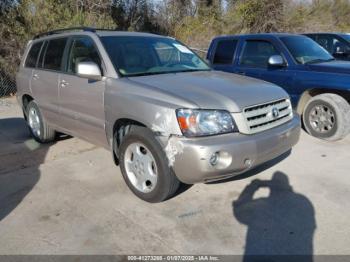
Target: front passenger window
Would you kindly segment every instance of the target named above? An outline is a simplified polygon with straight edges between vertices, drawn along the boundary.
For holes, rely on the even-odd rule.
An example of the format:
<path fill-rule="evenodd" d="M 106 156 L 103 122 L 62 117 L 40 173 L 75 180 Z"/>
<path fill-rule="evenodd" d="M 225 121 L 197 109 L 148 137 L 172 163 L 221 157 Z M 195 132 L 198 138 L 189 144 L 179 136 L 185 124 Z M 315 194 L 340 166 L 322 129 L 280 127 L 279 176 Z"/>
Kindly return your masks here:
<path fill-rule="evenodd" d="M 271 56 L 276 55 L 280 55 L 280 54 L 271 43 L 267 41 L 255 40 L 248 40 L 245 44 L 243 52 L 240 63 L 241 65 L 251 67 L 261 67 L 266 68 L 268 65 L 268 61 Z"/>
<path fill-rule="evenodd" d="M 67 72 L 75 74 L 76 72 L 76 66 L 81 62 L 93 62 L 97 64 L 100 68 L 101 72 L 102 72 L 101 67 L 101 60 L 92 39 L 85 37 L 84 38 L 80 38 L 73 40 L 70 50 L 69 55 Z"/>

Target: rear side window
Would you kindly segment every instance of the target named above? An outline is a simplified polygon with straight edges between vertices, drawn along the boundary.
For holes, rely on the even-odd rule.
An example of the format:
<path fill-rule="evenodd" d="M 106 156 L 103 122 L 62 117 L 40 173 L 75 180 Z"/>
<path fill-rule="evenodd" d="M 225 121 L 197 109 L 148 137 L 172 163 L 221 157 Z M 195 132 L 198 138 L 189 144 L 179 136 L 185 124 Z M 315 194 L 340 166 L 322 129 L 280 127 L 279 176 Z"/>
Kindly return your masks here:
<path fill-rule="evenodd" d="M 38 43 L 33 44 L 27 56 L 25 64 L 25 67 L 34 68 L 36 67 L 36 63 L 39 55 L 42 44 L 42 42 L 38 42 Z"/>
<path fill-rule="evenodd" d="M 43 61 L 46 50 L 48 43 L 49 42 L 45 41 L 42 47 L 40 54 L 39 60 L 37 66 L 39 68 L 43 68 Z"/>
<path fill-rule="evenodd" d="M 60 38 L 58 39 L 54 39 L 49 41 L 46 51 L 44 61 L 44 66 L 43 64 L 44 69 L 48 69 L 57 71 L 61 71 L 61 67 L 63 56 L 64 51 L 67 40 L 67 38 Z"/>
<path fill-rule="evenodd" d="M 234 53 L 236 49 L 237 44 L 237 40 L 236 40 L 230 39 L 232 40 L 222 40 L 218 42 L 215 52 L 213 62 L 213 64 L 232 64 Z"/>

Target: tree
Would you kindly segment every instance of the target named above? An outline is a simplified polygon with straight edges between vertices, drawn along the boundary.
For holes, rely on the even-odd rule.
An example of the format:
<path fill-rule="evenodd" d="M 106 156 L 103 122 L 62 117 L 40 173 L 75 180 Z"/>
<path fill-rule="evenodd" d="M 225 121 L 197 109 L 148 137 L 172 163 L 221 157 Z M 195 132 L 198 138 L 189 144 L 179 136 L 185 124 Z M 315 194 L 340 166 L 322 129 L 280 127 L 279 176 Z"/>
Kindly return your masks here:
<path fill-rule="evenodd" d="M 112 5 L 111 11 L 111 15 L 113 19 L 118 25 L 117 30 L 141 31 L 157 31 L 158 28 L 155 22 L 154 11 L 153 5 L 151 1 L 143 0 L 113 0 Z"/>
<path fill-rule="evenodd" d="M 78 26 L 88 26 L 112 28 L 116 26 L 110 15 L 111 4 L 109 0 L 99 0 L 98 2 L 91 0 L 82 0 L 78 1 L 70 0 L 22 0 L 5 6 L 5 12 L 1 12 L 0 43 L 0 72 L 9 77 L 13 82 L 17 67 L 20 61 L 21 55 L 26 43 L 35 35 L 39 33 L 55 29 Z"/>
<path fill-rule="evenodd" d="M 221 17 L 222 13 L 222 1 L 220 0 L 197 0 L 196 4 L 197 4 L 198 15 L 201 16 L 213 16 L 217 19 L 219 19 Z"/>
<path fill-rule="evenodd" d="M 167 34 L 173 35 L 175 28 L 179 25 L 183 23 L 184 19 L 194 16 L 196 12 L 196 7 L 192 0 L 164 0 L 159 3 L 155 7 L 155 17 L 156 21 L 159 26 L 160 32 Z"/>
<path fill-rule="evenodd" d="M 253 32 L 257 33 L 264 32 L 276 32 L 280 31 L 283 27 L 284 9 L 284 0 L 245 0 L 240 2 L 237 6 L 237 10 L 242 19 L 242 23 L 244 28 L 249 32 Z"/>

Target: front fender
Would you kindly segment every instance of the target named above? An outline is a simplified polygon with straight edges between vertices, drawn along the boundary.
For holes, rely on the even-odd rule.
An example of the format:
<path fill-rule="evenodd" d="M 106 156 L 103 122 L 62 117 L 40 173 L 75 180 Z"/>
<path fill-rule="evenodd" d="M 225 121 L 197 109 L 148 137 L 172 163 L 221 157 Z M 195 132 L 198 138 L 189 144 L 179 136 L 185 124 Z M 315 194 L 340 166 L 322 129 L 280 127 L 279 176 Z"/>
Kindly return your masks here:
<path fill-rule="evenodd" d="M 166 93 L 136 84 L 121 80 L 113 79 L 105 82 L 107 83 L 104 97 L 105 105 L 106 127 L 106 134 L 111 146 L 112 145 L 113 131 L 114 124 L 120 119 L 130 119 L 141 123 L 152 130 L 159 135 L 168 137 L 172 135 L 181 136 L 182 134 L 177 121 L 176 114 L 176 109 L 181 108 L 195 108 L 196 105 L 172 96 Z"/>

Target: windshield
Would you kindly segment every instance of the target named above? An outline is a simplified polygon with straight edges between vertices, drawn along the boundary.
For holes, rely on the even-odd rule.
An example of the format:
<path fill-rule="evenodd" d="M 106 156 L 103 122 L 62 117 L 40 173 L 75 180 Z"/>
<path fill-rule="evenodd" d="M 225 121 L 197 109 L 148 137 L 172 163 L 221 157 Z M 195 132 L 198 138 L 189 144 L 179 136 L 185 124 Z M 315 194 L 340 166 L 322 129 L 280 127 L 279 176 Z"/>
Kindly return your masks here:
<path fill-rule="evenodd" d="M 210 70 L 207 64 L 201 60 L 198 56 L 185 46 L 177 41 L 170 38 L 160 37 L 123 36 L 106 36 L 101 38 L 102 42 L 106 49 L 116 69 L 122 76 L 135 76 L 170 73 L 197 71 Z"/>
<path fill-rule="evenodd" d="M 285 44 L 289 51 L 297 62 L 301 64 L 324 62 L 329 61 L 334 59 L 328 52 L 314 41 L 307 37 L 299 36 L 290 36 L 286 37 L 281 37 L 282 42 Z"/>

